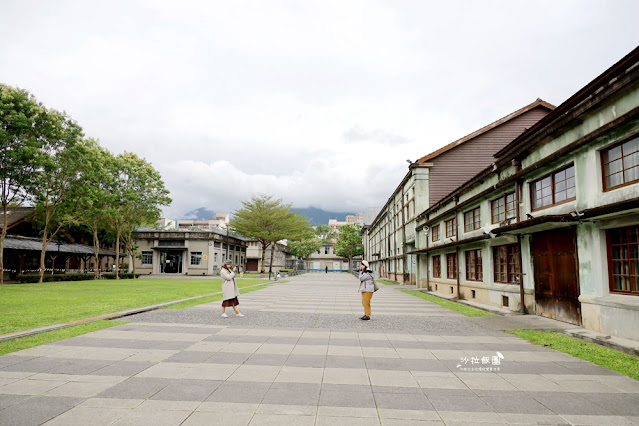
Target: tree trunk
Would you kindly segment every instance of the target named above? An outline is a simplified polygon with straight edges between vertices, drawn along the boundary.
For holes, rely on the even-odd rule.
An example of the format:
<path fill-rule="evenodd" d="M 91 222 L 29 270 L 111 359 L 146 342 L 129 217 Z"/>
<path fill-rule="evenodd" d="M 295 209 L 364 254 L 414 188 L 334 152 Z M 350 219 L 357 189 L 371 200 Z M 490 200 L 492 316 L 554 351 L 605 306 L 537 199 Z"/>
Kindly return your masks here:
<path fill-rule="evenodd" d="M 119 267 L 120 241 L 120 237 L 121 231 L 119 228 L 116 232 L 116 236 L 115 253 L 116 251 L 115 260 L 115 279 L 118 280 L 119 278 Z"/>
<path fill-rule="evenodd" d="M 3 257 L 4 253 L 4 242 L 7 232 L 6 233 L 8 220 L 7 215 L 7 204 L 3 202 L 3 224 L 1 233 L 0 238 L 0 284 L 4 283 L 3 282 L 4 276 L 4 262 Z"/>
<path fill-rule="evenodd" d="M 55 260 L 57 256 L 58 255 L 51 255 L 52 263 L 52 271 L 51 275 L 54 275 L 55 265 Z"/>
<path fill-rule="evenodd" d="M 45 233 L 43 236 L 43 242 L 40 259 L 39 283 L 42 283 L 45 269 L 45 261 L 47 244 L 46 229 L 45 227 Z"/>
<path fill-rule="evenodd" d="M 260 273 L 264 273 L 265 271 L 264 264 L 265 266 L 265 251 L 268 247 L 270 244 L 270 242 L 268 243 L 261 241 L 262 245 L 261 262 L 261 269 Z"/>
<path fill-rule="evenodd" d="M 100 245 L 99 240 L 97 228 L 97 222 L 95 222 L 95 226 L 93 228 L 93 242 L 94 256 L 96 260 L 96 266 L 94 272 L 94 278 L 95 280 L 99 279 L 99 269 L 100 265 L 99 260 L 99 249 Z"/>
<path fill-rule="evenodd" d="M 269 276 L 272 271 L 272 267 L 273 263 L 274 253 L 276 246 L 276 242 L 272 242 L 270 261 L 269 270 Z"/>

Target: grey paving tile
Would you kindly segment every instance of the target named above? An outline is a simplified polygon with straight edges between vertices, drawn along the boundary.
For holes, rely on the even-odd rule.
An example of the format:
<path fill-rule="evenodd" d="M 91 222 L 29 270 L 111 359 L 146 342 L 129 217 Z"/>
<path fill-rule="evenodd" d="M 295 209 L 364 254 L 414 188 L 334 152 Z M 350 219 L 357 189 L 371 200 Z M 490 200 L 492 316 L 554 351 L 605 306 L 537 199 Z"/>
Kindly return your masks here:
<path fill-rule="evenodd" d="M 114 362 L 112 361 L 79 359 L 77 360 L 68 360 L 63 364 L 57 365 L 46 372 L 50 374 L 56 374 L 83 375 L 92 374 L 96 371 L 106 367 Z"/>
<path fill-rule="evenodd" d="M 366 364 L 363 357 L 345 356 L 327 355 L 326 358 L 325 368 L 366 368 Z"/>
<path fill-rule="evenodd" d="M 179 401 L 205 401 L 222 383 L 222 381 L 204 380 L 173 380 L 165 387 L 150 398 L 154 400 Z"/>
<path fill-rule="evenodd" d="M 166 359 L 166 362 L 187 363 L 202 363 L 206 361 L 211 358 L 212 354 L 208 352 L 194 351 L 182 351 Z"/>
<path fill-rule="evenodd" d="M 128 339 L 93 338 L 82 336 L 79 336 L 56 342 L 56 345 L 67 346 L 90 347 L 120 348 L 141 349 L 151 349 L 164 341 L 160 340 L 150 340 Z"/>
<path fill-rule="evenodd" d="M 289 355 L 271 354 L 252 354 L 245 362 L 245 364 L 250 365 L 259 365 L 278 366 L 282 366 L 286 361 Z"/>
<path fill-rule="evenodd" d="M 228 335 L 221 335 L 215 334 L 213 335 L 208 337 L 202 340 L 205 342 L 221 342 L 228 343 L 235 342 L 238 338 L 240 336 Z"/>
<path fill-rule="evenodd" d="M 269 389 L 262 402 L 264 404 L 287 405 L 317 406 L 320 394 L 320 385 L 318 384 L 281 383 L 274 383 L 272 387 Z"/>
<path fill-rule="evenodd" d="M 405 370 L 414 371 L 442 372 L 447 372 L 451 371 L 449 367 L 444 363 L 439 360 L 435 359 L 430 360 L 424 359 L 400 359 L 401 364 Z M 371 358 L 367 358 L 367 362 L 372 359 Z"/>
<path fill-rule="evenodd" d="M 360 340 L 358 339 L 348 339 L 330 338 L 328 342 L 329 347 L 330 346 L 356 346 L 354 347 L 360 346 Z"/>
<path fill-rule="evenodd" d="M 46 372 L 54 368 L 65 364 L 68 360 L 57 358 L 39 357 L 37 358 L 29 359 L 22 362 L 10 365 L 3 368 L 0 371 L 19 372 L 30 372 L 37 373 Z"/>
<path fill-rule="evenodd" d="M 166 342 L 162 342 L 151 348 L 154 350 L 183 350 L 193 345 L 193 342 L 175 341 L 170 341 Z"/>
<path fill-rule="evenodd" d="M 365 359 L 366 367 L 371 370 L 385 370 L 404 371 L 408 370 L 404 365 L 401 359 L 393 358 L 388 358 L 370 357 Z"/>
<path fill-rule="evenodd" d="M 428 398 L 432 405 L 436 411 L 459 412 L 493 412 L 494 410 L 489 406 L 478 396 L 456 396 L 452 397 L 448 396 L 444 396 L 430 395 Z"/>
<path fill-rule="evenodd" d="M 613 394 L 607 393 L 585 393 L 580 396 L 596 404 L 604 409 L 617 415 L 626 416 L 639 416 L 639 394 L 621 394 L 617 393 Z"/>
<path fill-rule="evenodd" d="M 539 414 L 549 415 L 554 413 L 550 409 L 533 399 L 528 395 L 523 392 L 499 392 L 499 395 L 495 395 L 495 391 L 491 391 L 493 396 L 482 396 L 483 401 L 487 403 L 493 410 L 499 413 Z"/>
<path fill-rule="evenodd" d="M 233 342 L 236 343 L 265 343 L 269 338 L 269 336 L 259 336 L 250 335 L 246 336 L 240 336 Z"/>
<path fill-rule="evenodd" d="M 265 343 L 270 344 L 295 344 L 299 341 L 299 337 L 276 336 L 275 336 L 272 336 L 267 339 Z"/>
<path fill-rule="evenodd" d="M 156 363 L 146 362 L 119 361 L 111 364 L 105 367 L 95 371 L 90 374 L 96 375 L 109 376 L 133 376 L 149 368 Z"/>
<path fill-rule="evenodd" d="M 620 375 L 619 373 L 591 363 L 583 361 L 576 361 L 574 362 L 557 362 L 557 364 L 567 368 L 572 371 L 570 374 L 595 375 Z"/>
<path fill-rule="evenodd" d="M 329 341 L 329 338 L 316 338 L 306 337 L 302 337 L 298 340 L 297 344 L 300 345 L 328 345 Z"/>
<path fill-rule="evenodd" d="M 369 385 L 362 385 L 342 384 L 322 383 L 321 386 L 322 392 L 328 391 L 347 392 L 372 392 L 372 387 Z"/>
<path fill-rule="evenodd" d="M 96 398 L 138 399 L 148 399 L 168 385 L 171 381 L 167 379 L 151 378 L 141 378 L 131 377 L 117 384 L 96 396 Z"/>
<path fill-rule="evenodd" d="M 421 389 L 425 395 L 430 398 L 454 398 L 459 396 L 464 397 L 473 397 L 477 396 L 473 390 L 467 389 L 448 389 L 426 388 Z"/>
<path fill-rule="evenodd" d="M 340 391 L 326 390 L 322 389 L 319 404 L 320 406 L 343 407 L 372 408 L 376 406 L 372 391 Z"/>
<path fill-rule="evenodd" d="M 374 395 L 375 401 L 378 409 L 381 408 L 399 409 L 410 410 L 433 410 L 433 406 L 427 397 L 422 393 L 401 393 L 379 392 L 375 392 Z"/>
<path fill-rule="evenodd" d="M 373 340 L 363 339 L 365 340 L 360 340 L 360 346 L 363 347 L 388 348 L 392 348 L 393 346 L 391 342 L 387 340 Z"/>
<path fill-rule="evenodd" d="M 0 411 L 0 425 L 23 426 L 39 425 L 69 410 L 83 401 L 83 398 L 57 397 L 36 396 L 20 402 Z"/>
<path fill-rule="evenodd" d="M 406 394 L 410 394 L 425 395 L 421 389 L 416 387 L 407 387 L 385 386 L 376 386 L 374 385 L 370 387 L 374 393 L 387 393 Z"/>
<path fill-rule="evenodd" d="M 288 366 L 297 367 L 309 367 L 322 368 L 326 366 L 326 355 L 297 355 L 293 354 L 288 357 L 284 365 Z"/>
<path fill-rule="evenodd" d="M 503 361 L 500 366 L 501 373 L 518 374 L 575 374 L 575 372 L 565 367 L 554 362 L 525 362 Z"/>
<path fill-rule="evenodd" d="M 0 410 L 19 403 L 33 397 L 26 395 L 0 394 Z"/>
<path fill-rule="evenodd" d="M 5 367 L 23 362 L 35 358 L 31 356 L 24 356 L 12 355 L 10 356 L 0 356 L 0 372 Z"/>
<path fill-rule="evenodd" d="M 218 353 L 214 353 L 205 363 L 224 364 L 242 364 L 253 354 L 249 353 L 239 353 L 222 352 Z"/>
<path fill-rule="evenodd" d="M 572 393 L 556 392 L 526 392 L 537 401 L 547 407 L 555 413 L 560 414 L 599 415 L 613 415 L 609 412 L 580 395 Z"/>
<path fill-rule="evenodd" d="M 230 382 L 226 381 L 205 400 L 208 402 L 221 402 L 244 403 L 260 403 L 268 391 L 271 385 L 270 383 L 244 382 Z"/>
<path fill-rule="evenodd" d="M 425 345 L 424 347 L 424 342 L 418 341 L 395 341 L 391 340 L 390 342 L 394 348 L 418 349 L 426 349 Z"/>

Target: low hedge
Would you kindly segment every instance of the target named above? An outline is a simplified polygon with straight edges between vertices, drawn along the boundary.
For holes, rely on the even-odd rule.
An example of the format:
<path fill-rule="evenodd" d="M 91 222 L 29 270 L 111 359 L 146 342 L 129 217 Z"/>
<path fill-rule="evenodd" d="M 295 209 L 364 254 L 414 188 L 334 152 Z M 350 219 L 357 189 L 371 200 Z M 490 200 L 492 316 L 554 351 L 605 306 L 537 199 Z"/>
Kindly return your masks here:
<path fill-rule="evenodd" d="M 95 273 L 70 273 L 66 274 L 45 274 L 43 277 L 43 282 L 75 281 L 93 280 L 95 277 Z M 39 274 L 22 274 L 17 276 L 17 280 L 21 283 L 39 283 Z M 123 273 L 119 273 L 119 279 L 132 279 L 139 278 L 141 274 Z M 115 279 L 115 273 L 102 274 L 102 279 Z"/>
<path fill-rule="evenodd" d="M 119 278 L 122 279 L 135 279 L 139 278 L 142 274 L 124 273 L 119 273 Z M 101 276 L 105 279 L 114 279 L 116 278 L 115 273 L 106 273 Z"/>
<path fill-rule="evenodd" d="M 77 281 L 92 280 L 96 276 L 92 273 L 69 273 L 67 274 L 45 274 L 43 277 L 43 282 L 73 281 Z M 39 282 L 39 274 L 22 274 L 17 276 L 17 280 L 22 283 L 35 283 Z"/>

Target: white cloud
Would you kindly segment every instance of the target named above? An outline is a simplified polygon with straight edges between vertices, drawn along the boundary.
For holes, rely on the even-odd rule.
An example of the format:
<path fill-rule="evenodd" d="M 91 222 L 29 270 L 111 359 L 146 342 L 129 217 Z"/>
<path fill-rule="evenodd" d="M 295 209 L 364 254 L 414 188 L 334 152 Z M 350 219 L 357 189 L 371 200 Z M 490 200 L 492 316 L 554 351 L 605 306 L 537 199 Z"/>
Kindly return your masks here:
<path fill-rule="evenodd" d="M 517 109 L 539 97 L 557 105 L 636 46 L 639 40 L 634 19 L 639 13 L 637 2 L 539 1 L 532 5 L 504 1 L 427 3 L 420 0 L 392 1 L 183 1 L 114 1 L 110 2 L 5 0 L 0 34 L 0 79 L 4 83 L 26 88 L 48 106 L 66 110 L 84 127 L 86 133 L 114 152 L 133 151 L 147 158 L 160 170 L 175 202 L 166 212 L 175 217 L 197 207 L 233 211 L 242 200 L 257 192 L 272 193 L 300 207 L 311 205 L 343 211 L 383 205 L 406 172 L 406 159 L 414 160 Z"/>

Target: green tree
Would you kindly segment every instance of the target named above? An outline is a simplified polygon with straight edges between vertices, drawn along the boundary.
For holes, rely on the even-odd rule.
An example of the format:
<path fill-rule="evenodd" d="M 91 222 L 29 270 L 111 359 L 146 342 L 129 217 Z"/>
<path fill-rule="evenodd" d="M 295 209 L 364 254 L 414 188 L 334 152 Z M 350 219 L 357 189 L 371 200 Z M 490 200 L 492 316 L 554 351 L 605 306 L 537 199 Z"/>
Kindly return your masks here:
<path fill-rule="evenodd" d="M 168 191 L 164 186 L 160 173 L 154 169 L 152 165 L 142 158 L 133 153 L 126 152 L 117 156 L 113 168 L 114 177 L 112 190 L 114 195 L 114 200 L 109 208 L 108 215 L 112 224 L 115 235 L 116 265 L 116 279 L 119 279 L 120 250 L 123 241 L 127 247 L 127 252 L 133 256 L 133 239 L 135 227 L 140 225 L 157 221 L 161 213 L 161 206 L 168 206 L 171 202 Z"/>
<path fill-rule="evenodd" d="M 330 243 L 338 237 L 338 233 L 327 225 L 319 225 L 315 227 L 315 233 L 317 237 L 321 239 L 325 243 Z"/>
<path fill-rule="evenodd" d="M 353 258 L 364 254 L 360 224 L 352 225 L 348 225 L 344 225 L 340 227 L 340 233 L 335 248 L 335 253 L 342 258 L 348 258 L 349 262 L 349 270 L 350 270 Z"/>
<path fill-rule="evenodd" d="M 322 245 L 323 241 L 315 235 L 314 231 L 311 227 L 306 234 L 300 238 L 295 240 L 289 241 L 288 245 L 290 249 L 290 253 L 299 258 L 304 259 L 308 258 L 311 254 L 319 250 Z"/>
<path fill-rule="evenodd" d="M 87 228 L 92 233 L 94 256 L 96 260 L 95 279 L 99 279 L 99 253 L 101 242 L 100 235 L 106 231 L 109 223 L 109 209 L 113 199 L 113 188 L 115 164 L 115 156 L 100 145 L 94 140 L 89 140 L 84 141 L 85 147 L 81 164 L 83 180 L 76 187 L 78 192 L 76 196 L 77 210 L 75 217 L 77 223 Z"/>
<path fill-rule="evenodd" d="M 50 128 L 48 136 L 40 151 L 42 158 L 42 165 L 33 175 L 33 194 L 36 205 L 34 218 L 42 225 L 42 249 L 40 259 L 40 278 L 38 282 L 42 282 L 45 270 L 46 250 L 49 243 L 63 227 L 74 222 L 74 216 L 76 212 L 76 201 L 74 197 L 78 192 L 76 188 L 82 180 L 82 163 L 84 146 L 82 142 L 82 129 L 77 123 L 65 114 L 50 110 L 49 115 Z"/>
<path fill-rule="evenodd" d="M 306 218 L 290 210 L 292 204 L 286 204 L 280 199 L 275 199 L 271 196 L 260 194 L 247 201 L 242 201 L 243 208 L 234 212 L 229 227 L 232 231 L 249 238 L 257 239 L 261 243 L 262 249 L 262 273 L 264 272 L 265 256 L 266 249 L 271 245 L 275 246 L 276 242 L 285 239 L 295 240 L 307 235 L 309 226 Z M 269 272 L 273 271 L 272 266 L 274 251 L 272 249 Z"/>
<path fill-rule="evenodd" d="M 47 109 L 26 91 L 0 84 L 0 202 L 2 206 L 3 219 L 0 232 L 0 283 L 3 282 L 4 272 L 3 254 L 10 206 L 20 206 L 33 192 L 33 177 L 35 172 L 40 169 L 42 160 L 40 151 L 45 142 L 49 129 L 49 115 Z"/>

